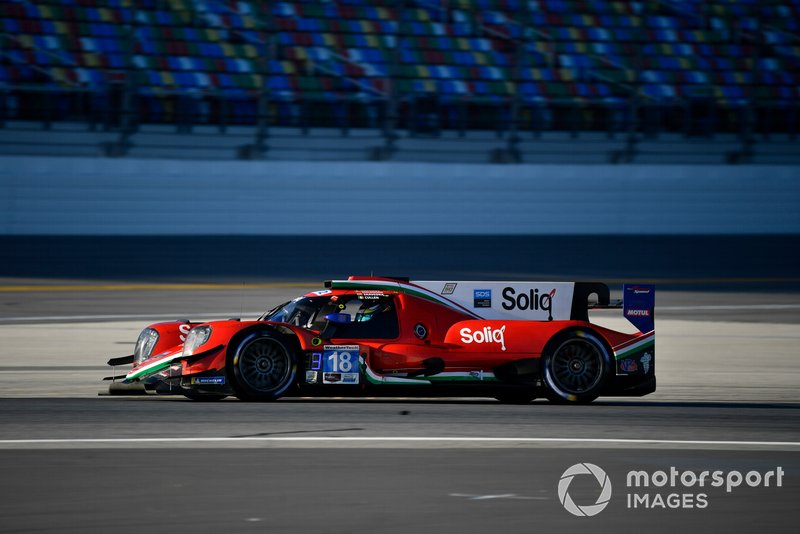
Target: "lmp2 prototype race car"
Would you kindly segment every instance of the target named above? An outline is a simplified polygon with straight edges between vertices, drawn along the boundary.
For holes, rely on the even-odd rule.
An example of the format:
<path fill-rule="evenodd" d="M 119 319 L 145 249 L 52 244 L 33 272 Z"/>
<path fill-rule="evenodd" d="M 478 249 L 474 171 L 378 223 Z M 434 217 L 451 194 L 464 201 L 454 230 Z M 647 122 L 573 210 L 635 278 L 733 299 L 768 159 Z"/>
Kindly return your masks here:
<path fill-rule="evenodd" d="M 622 302 L 610 302 L 608 287 L 603 283 L 559 282 L 411 281 L 406 278 L 353 277 L 325 282 L 325 288 L 283 303 L 252 322 L 235 319 L 202 323 L 179 321 L 154 324 L 141 331 L 133 355 L 109 360 L 111 366 L 133 364 L 127 374 L 111 377 L 111 393 L 138 387 L 149 393 L 181 395 L 197 400 L 217 400 L 232 395 L 247 401 L 270 401 L 285 396 L 447 396 L 492 397 L 504 402 L 525 403 L 542 396 L 561 403 L 587 403 L 600 396 L 641 396 L 655 391 L 654 332 L 654 285 L 624 285 Z M 618 307 L 639 332 L 629 335 L 589 323 L 588 309 Z"/>

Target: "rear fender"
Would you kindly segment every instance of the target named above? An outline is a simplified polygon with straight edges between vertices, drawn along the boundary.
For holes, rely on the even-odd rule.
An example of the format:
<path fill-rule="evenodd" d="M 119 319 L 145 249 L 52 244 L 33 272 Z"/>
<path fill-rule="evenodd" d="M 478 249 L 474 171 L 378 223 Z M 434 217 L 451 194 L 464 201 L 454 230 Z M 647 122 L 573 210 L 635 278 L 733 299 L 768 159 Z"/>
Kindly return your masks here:
<path fill-rule="evenodd" d="M 481 320 L 460 321 L 449 329 L 444 342 L 462 347 L 465 352 L 520 354 L 536 356 L 540 355 L 548 341 L 560 332 L 573 328 L 581 327 L 593 329 L 593 325 L 582 321 L 555 321 Z"/>
<path fill-rule="evenodd" d="M 614 352 L 613 347 L 615 342 L 619 340 L 627 340 L 634 336 L 627 335 L 588 323 L 578 322 L 574 322 L 552 333 L 541 351 L 542 354 L 554 351 L 559 343 L 567 336 L 574 332 L 584 332 L 591 335 L 601 342 L 605 349 L 609 357 L 609 364 L 613 365 L 614 357 Z"/>

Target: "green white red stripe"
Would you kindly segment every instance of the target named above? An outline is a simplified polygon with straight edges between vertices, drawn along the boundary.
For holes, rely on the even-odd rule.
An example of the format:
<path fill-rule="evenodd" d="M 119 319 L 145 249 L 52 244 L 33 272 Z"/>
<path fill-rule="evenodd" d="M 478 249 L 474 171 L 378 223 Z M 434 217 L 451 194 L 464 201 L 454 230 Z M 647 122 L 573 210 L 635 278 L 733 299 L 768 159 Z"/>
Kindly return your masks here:
<path fill-rule="evenodd" d="M 360 366 L 368 382 L 373 384 L 422 385 L 430 385 L 434 383 L 449 382 L 494 382 L 498 381 L 493 372 L 489 371 L 463 371 L 441 372 L 431 376 L 407 377 L 380 374 L 371 369 L 365 362 L 364 358 L 360 357 Z"/>
<path fill-rule="evenodd" d="M 331 281 L 331 289 L 348 289 L 370 291 L 376 291 L 380 290 L 389 291 L 397 291 L 448 306 L 471 316 L 476 319 L 482 319 L 479 315 L 453 301 L 425 288 L 409 283 L 379 280 L 344 280 L 340 281 Z"/>
<path fill-rule="evenodd" d="M 141 365 L 130 371 L 125 377 L 125 381 L 131 381 L 141 379 L 159 372 L 169 367 L 174 360 L 182 356 L 182 346 L 179 350 L 169 352 L 157 359 L 144 365 Z"/>
<path fill-rule="evenodd" d="M 614 347 L 615 359 L 618 360 L 628 357 L 638 352 L 654 346 L 655 340 L 655 332 L 652 331 L 633 340 Z"/>

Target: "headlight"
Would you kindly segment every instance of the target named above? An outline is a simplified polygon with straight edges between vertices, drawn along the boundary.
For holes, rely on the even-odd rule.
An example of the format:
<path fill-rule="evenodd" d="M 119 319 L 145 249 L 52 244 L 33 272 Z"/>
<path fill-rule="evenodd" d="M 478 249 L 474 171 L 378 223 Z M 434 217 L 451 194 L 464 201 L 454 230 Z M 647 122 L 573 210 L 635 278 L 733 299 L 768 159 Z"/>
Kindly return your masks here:
<path fill-rule="evenodd" d="M 212 329 L 211 326 L 200 326 L 192 329 L 189 333 L 184 343 L 183 352 L 183 356 L 193 355 L 197 349 L 207 342 L 211 334 Z"/>
<path fill-rule="evenodd" d="M 138 364 L 147 359 L 152 355 L 153 350 L 159 339 L 159 333 L 155 330 L 151 328 L 145 328 L 140 334 L 137 340 L 134 353 L 134 362 Z"/>

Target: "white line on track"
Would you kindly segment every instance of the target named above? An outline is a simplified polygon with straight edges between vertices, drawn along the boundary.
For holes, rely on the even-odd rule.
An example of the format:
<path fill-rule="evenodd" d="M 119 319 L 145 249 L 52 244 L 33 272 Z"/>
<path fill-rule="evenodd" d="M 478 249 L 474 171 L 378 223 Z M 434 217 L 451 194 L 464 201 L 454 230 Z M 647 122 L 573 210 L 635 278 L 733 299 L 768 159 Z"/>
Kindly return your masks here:
<path fill-rule="evenodd" d="M 500 499 L 523 500 L 550 500 L 546 497 L 537 497 L 521 496 L 513 493 L 505 494 L 497 494 L 479 495 L 473 494 L 451 493 L 448 496 L 465 498 L 469 500 L 487 500 Z"/>
<path fill-rule="evenodd" d="M 394 436 L 339 436 L 305 436 L 301 437 L 281 436 L 255 436 L 253 437 L 183 437 L 139 438 L 87 438 L 65 439 L 12 439 L 0 440 L 0 445 L 49 444 L 101 444 L 186 443 L 222 443 L 265 442 L 280 443 L 361 442 L 365 443 L 384 442 L 409 443 L 439 442 L 448 443 L 517 443 L 521 444 L 552 443 L 600 444 L 673 445 L 745 446 L 750 447 L 769 446 L 800 447 L 800 442 L 784 441 L 737 441 L 715 440 L 678 440 L 607 438 L 536 438 L 514 437 L 478 437 L 426 436 L 422 437 Z"/>

